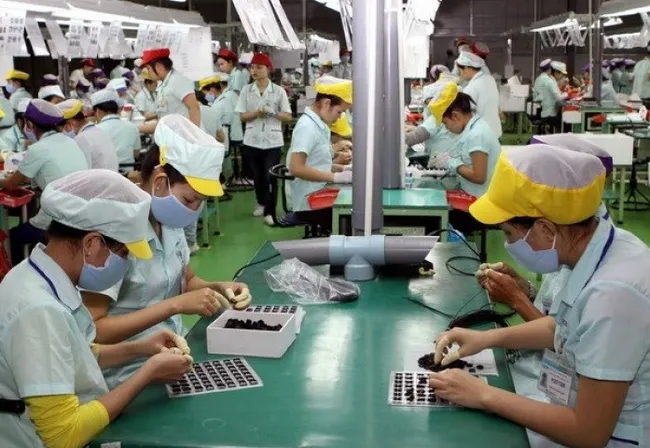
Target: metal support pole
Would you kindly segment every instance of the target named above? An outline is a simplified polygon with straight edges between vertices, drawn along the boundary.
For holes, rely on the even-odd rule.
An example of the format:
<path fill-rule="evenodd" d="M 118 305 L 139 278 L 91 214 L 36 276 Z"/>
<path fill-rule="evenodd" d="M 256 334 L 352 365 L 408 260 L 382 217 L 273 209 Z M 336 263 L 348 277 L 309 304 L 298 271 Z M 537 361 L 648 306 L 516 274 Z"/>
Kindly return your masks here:
<path fill-rule="evenodd" d="M 533 48 L 532 61 L 531 80 L 535 81 L 536 77 L 539 64 L 540 59 L 539 42 L 538 33 L 533 33 Z M 538 0 L 534 0 L 534 22 L 539 20 L 540 12 L 539 10 L 542 3 Z"/>
<path fill-rule="evenodd" d="M 305 42 L 305 47 L 303 61 L 303 85 L 308 87 L 309 83 L 309 54 L 307 46 L 308 46 L 307 25 L 307 0 L 302 0 L 302 23 L 303 25 L 302 29 Z"/>
<path fill-rule="evenodd" d="M 226 7 L 226 22 L 227 24 L 231 24 L 232 20 L 232 0 L 227 0 Z M 233 51 L 237 52 L 237 49 L 232 46 L 232 28 L 230 25 L 226 30 L 226 37 L 228 44 Z M 226 47 L 225 43 L 221 47 Z"/>
<path fill-rule="evenodd" d="M 594 31 L 594 64 L 592 73 L 593 95 L 594 98 L 599 104 L 602 97 L 602 64 L 603 56 L 602 52 L 603 42 L 602 25 L 600 20 L 595 20 L 596 25 Z M 592 0 L 592 13 L 595 18 L 599 12 L 600 0 Z"/>
<path fill-rule="evenodd" d="M 385 38 L 383 47 L 384 53 L 384 81 L 385 91 L 383 113 L 383 137 L 379 141 L 379 147 L 383 152 L 381 157 L 383 188 L 392 189 L 402 188 L 403 156 L 402 146 L 404 141 L 403 130 L 403 121 L 404 100 L 402 76 L 402 64 L 400 47 L 402 43 L 400 28 L 402 21 L 402 0 L 385 0 L 384 21 L 384 34 Z"/>
<path fill-rule="evenodd" d="M 59 55 L 58 61 L 58 65 L 59 77 L 62 83 L 62 89 L 65 96 L 68 97 L 70 93 L 69 78 L 70 73 L 69 72 L 69 64 L 67 58 Z"/>
<path fill-rule="evenodd" d="M 355 56 L 353 60 L 354 103 L 354 122 L 355 128 L 353 139 L 355 149 L 355 162 L 353 166 L 353 195 L 352 226 L 354 234 L 363 234 L 367 236 L 380 230 L 383 226 L 383 193 L 381 176 L 381 151 L 377 149 L 381 144 L 383 121 L 383 74 L 384 0 L 371 1 L 353 1 L 353 45 Z"/>
<path fill-rule="evenodd" d="M 576 49 L 575 45 L 567 45 L 567 59 L 566 63 L 567 67 L 567 71 L 570 81 L 575 75 L 575 65 Z M 567 11 L 576 12 L 576 6 L 577 0 L 567 0 Z"/>

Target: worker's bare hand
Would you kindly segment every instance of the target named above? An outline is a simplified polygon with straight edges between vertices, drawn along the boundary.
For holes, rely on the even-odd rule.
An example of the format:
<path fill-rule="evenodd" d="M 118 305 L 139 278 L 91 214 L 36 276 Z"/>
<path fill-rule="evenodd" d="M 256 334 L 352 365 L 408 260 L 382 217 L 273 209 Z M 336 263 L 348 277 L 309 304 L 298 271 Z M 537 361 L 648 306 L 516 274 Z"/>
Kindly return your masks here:
<path fill-rule="evenodd" d="M 192 369 L 193 359 L 190 355 L 177 354 L 172 352 L 163 352 L 155 355 L 148 359 L 142 368 L 145 369 L 151 382 L 173 382 L 179 380 Z"/>
<path fill-rule="evenodd" d="M 197 314 L 205 317 L 209 317 L 216 313 L 218 309 L 222 306 L 222 303 L 227 301 L 222 295 L 210 288 L 204 288 L 186 293 L 173 299 L 178 310 L 178 314 Z"/>

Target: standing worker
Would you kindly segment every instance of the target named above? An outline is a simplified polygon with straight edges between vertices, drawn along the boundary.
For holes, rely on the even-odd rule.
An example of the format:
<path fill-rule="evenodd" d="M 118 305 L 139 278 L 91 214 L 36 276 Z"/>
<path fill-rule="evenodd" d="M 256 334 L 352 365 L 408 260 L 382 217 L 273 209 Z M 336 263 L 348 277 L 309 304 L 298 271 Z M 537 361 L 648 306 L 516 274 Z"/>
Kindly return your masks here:
<path fill-rule="evenodd" d="M 633 93 L 638 95 L 644 103 L 649 103 L 645 105 L 650 107 L 650 43 L 649 41 L 646 51 L 646 56 L 641 60 L 636 63 L 633 73 Z"/>
<path fill-rule="evenodd" d="M 500 138 L 502 134 L 502 129 L 499 111 L 499 92 L 494 78 L 481 70 L 485 65 L 485 61 L 480 57 L 472 53 L 465 52 L 461 52 L 459 57 L 456 63 L 459 68 L 461 78 L 468 82 L 462 91 L 473 99 L 476 106 L 476 112 L 489 124 L 497 138 Z"/>
<path fill-rule="evenodd" d="M 620 80 L 620 93 L 630 95 L 632 94 L 632 90 L 634 78 L 634 68 L 636 64 L 636 61 L 629 59 L 625 59 L 624 64 L 624 68 Z"/>
<path fill-rule="evenodd" d="M 24 123 L 24 114 L 31 99 L 22 99 L 19 103 L 14 113 L 15 124 L 9 128 L 1 129 L 4 127 L 8 126 L 9 120 L 5 121 L 5 117 L 0 118 L 0 151 L 19 152 L 25 151 L 27 147 L 26 143 L 26 139 L 23 133 Z M 3 98 L 0 97 L 0 110 L 7 105 L 7 101 Z"/>
<path fill-rule="evenodd" d="M 229 49 L 225 48 L 220 50 L 217 56 L 217 64 L 220 72 L 224 73 L 229 75 L 229 87 L 239 95 L 245 85 L 247 85 L 250 81 L 250 74 L 245 70 L 238 67 L 238 56 Z"/>
<path fill-rule="evenodd" d="M 199 83 L 199 87 L 220 125 L 217 130 L 216 137 L 217 141 L 224 143 L 227 155 L 229 146 L 229 139 L 227 133 L 231 122 L 233 111 L 230 102 L 224 93 L 227 87 L 229 78 L 227 74 L 223 73 L 218 73 L 210 77 L 202 79 Z"/>
<path fill-rule="evenodd" d="M 113 79 L 118 79 L 122 77 L 124 73 L 128 72 L 129 70 L 125 67 L 126 63 L 127 62 L 123 59 L 118 61 L 117 65 L 113 68 L 109 74 L 109 78 L 112 80 Z"/>
<path fill-rule="evenodd" d="M 561 107 L 568 96 L 560 91 L 559 82 L 566 74 L 566 64 L 556 61 L 552 61 L 551 63 L 542 67 L 543 72 L 538 78 L 535 83 L 534 90 L 534 96 L 536 100 L 541 102 L 541 117 L 544 124 L 551 127 L 552 132 L 558 132 L 561 127 Z"/>
<path fill-rule="evenodd" d="M 147 386 L 155 382 L 178 380 L 192 368 L 192 358 L 174 351 L 162 353 L 164 347 L 174 346 L 178 337 L 169 331 L 161 332 L 136 344 L 102 345 L 94 344 L 95 331 L 90 314 L 83 305 L 77 288 L 107 287 L 122 279 L 130 254 L 141 259 L 152 258 L 146 239 L 150 198 L 139 188 L 118 174 L 102 170 L 87 170 L 63 178 L 47 186 L 41 198 L 42 210 L 48 219 L 48 244 L 35 247 L 28 259 L 13 268 L 0 284 L 0 387 L 2 399 L 13 403 L 12 410 L 0 412 L 0 447 L 82 447 L 90 443 Z M 149 358 L 139 372 L 119 389 L 109 392 L 101 370 L 138 357 Z"/>
<path fill-rule="evenodd" d="M 15 112 L 9 100 L 6 99 L 4 95 L 0 91 L 0 143 L 4 143 L 7 147 L 0 147 L 0 151 L 5 150 L 9 150 L 11 145 L 13 147 L 14 134 L 14 130 L 16 123 Z"/>
<path fill-rule="evenodd" d="M 151 120 L 156 118 L 156 97 L 157 81 L 153 80 L 148 71 L 144 71 L 139 75 L 143 81 L 143 87 L 137 95 L 135 96 L 134 103 L 139 112 L 144 116 L 145 120 Z"/>
<path fill-rule="evenodd" d="M 342 79 L 352 80 L 353 74 L 353 66 L 351 60 L 351 53 L 346 49 L 340 50 L 340 63 L 337 65 L 331 75 L 337 78 Z"/>
<path fill-rule="evenodd" d="M 470 212 L 477 220 L 490 225 L 499 225 L 505 233 L 507 251 L 525 269 L 540 274 L 556 272 L 565 266 L 572 270 L 566 285 L 555 297 L 548 316 L 508 328 L 484 331 L 455 328 L 438 336 L 434 360 L 444 366 L 454 360 L 491 348 L 545 350 L 539 385 L 551 403 L 538 402 L 491 386 L 463 371 L 454 369 L 430 375 L 430 384 L 437 396 L 461 406 L 478 409 L 502 417 L 527 428 L 546 438 L 544 446 L 571 446 L 618 447 L 645 446 L 650 438 L 650 423 L 646 417 L 646 392 L 650 386 L 650 341 L 647 337 L 650 308 L 650 280 L 644 267 L 650 264 L 650 249 L 632 234 L 596 217 L 605 186 L 605 169 L 598 157 L 543 145 L 510 149 L 502 153 L 487 194 L 470 206 Z M 544 384 L 543 377 L 554 379 L 554 387 Z M 454 343 L 458 344 L 458 350 L 444 350 Z"/>
<path fill-rule="evenodd" d="M 121 120 L 117 114 L 119 109 L 118 103 L 119 97 L 113 89 L 107 88 L 95 93 L 91 97 L 91 101 L 97 125 L 100 129 L 110 136 L 116 151 L 117 160 L 119 165 L 126 165 L 125 171 L 129 172 L 133 170 L 133 165 L 135 162 L 135 154 L 141 150 L 141 143 L 140 134 L 137 127 L 132 123 Z"/>
<path fill-rule="evenodd" d="M 124 279 L 110 288 L 95 289 L 83 293 L 84 302 L 94 319 L 99 343 L 113 343 L 127 340 L 140 341 L 160 330 L 172 331 L 178 334 L 185 333 L 181 314 L 211 316 L 220 308 L 231 308 L 228 298 L 240 309 L 247 307 L 251 300 L 247 285 L 228 282 L 208 282 L 195 275 L 189 263 L 189 250 L 183 234 L 183 228 L 197 220 L 206 199 L 223 195 L 219 178 L 224 154 L 222 146 L 182 116 L 170 115 L 162 118 L 154 134 L 155 144 L 146 155 L 142 167 L 142 190 L 152 197 L 147 234 L 147 247 L 154 257 L 148 262 L 132 259 L 128 262 Z M 129 378 L 141 365 L 141 361 L 135 361 L 121 367 L 104 371 L 109 388 L 114 388 Z"/>
<path fill-rule="evenodd" d="M 8 82 L 5 88 L 10 95 L 10 102 L 14 110 L 16 110 L 20 101 L 24 99 L 32 99 L 32 95 L 26 90 L 26 84 L 30 77 L 28 73 L 11 69 L 6 78 Z"/>
<path fill-rule="evenodd" d="M 292 121 L 291 110 L 287 95 L 284 89 L 270 81 L 269 74 L 273 67 L 271 60 L 268 55 L 261 53 L 256 53 L 252 59 L 251 66 L 252 76 L 255 82 L 244 87 L 240 95 L 236 110 L 246 127 L 244 138 L 245 150 L 249 158 L 253 174 L 257 203 L 253 216 L 264 217 L 265 223 L 270 226 L 275 224 L 273 220 L 275 203 L 273 203 L 269 170 L 281 161 L 281 152 L 284 142 L 282 123 Z"/>
<path fill-rule="evenodd" d="M 612 69 L 611 72 L 612 78 L 612 82 L 615 92 L 620 93 L 620 86 L 621 78 L 623 73 L 622 69 L 624 66 L 624 59 L 618 58 L 614 58 L 616 59 L 612 59 L 611 64 Z"/>
<path fill-rule="evenodd" d="M 71 99 L 65 101 L 56 106 L 62 112 L 64 120 L 63 126 L 63 133 L 74 139 L 80 148 L 85 154 L 88 165 L 90 169 L 105 169 L 117 172 L 118 170 L 117 152 L 110 136 L 96 125 L 88 120 L 83 112 L 84 106 L 83 101 Z"/>
<path fill-rule="evenodd" d="M 77 69 L 70 73 L 69 82 L 69 86 L 71 90 L 74 90 L 81 79 L 88 79 L 88 77 L 91 73 L 96 67 L 96 62 L 92 59 L 88 58 L 80 60 L 81 68 Z"/>
<path fill-rule="evenodd" d="M 616 92 L 613 85 L 612 79 L 612 75 L 609 70 L 603 68 L 602 73 L 601 96 L 601 101 L 617 102 Z"/>

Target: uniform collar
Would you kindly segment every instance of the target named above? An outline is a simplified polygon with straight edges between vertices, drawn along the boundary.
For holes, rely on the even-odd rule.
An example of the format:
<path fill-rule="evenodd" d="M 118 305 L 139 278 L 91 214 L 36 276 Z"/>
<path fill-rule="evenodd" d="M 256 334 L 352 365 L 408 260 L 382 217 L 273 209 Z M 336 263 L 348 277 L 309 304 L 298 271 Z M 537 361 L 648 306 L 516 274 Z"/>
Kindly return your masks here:
<path fill-rule="evenodd" d="M 55 131 L 49 131 L 45 133 L 44 133 L 39 140 L 39 142 L 44 140 L 52 136 L 57 134 L 57 132 Z"/>
<path fill-rule="evenodd" d="M 314 121 L 321 130 L 325 130 L 327 127 L 325 123 L 323 121 L 311 108 L 312 107 L 306 107 L 304 112 L 308 117 Z"/>
<path fill-rule="evenodd" d="M 475 80 L 479 77 L 484 75 L 485 74 L 481 69 L 474 75 L 470 81 L 474 81 Z"/>
<path fill-rule="evenodd" d="M 150 221 L 148 227 L 147 239 L 151 247 L 157 252 L 163 252 L 166 258 L 175 253 L 177 248 L 182 241 L 179 233 L 182 233 L 182 229 L 174 229 L 161 224 L 162 234 L 162 242 L 157 236 Z"/>
<path fill-rule="evenodd" d="M 96 126 L 92 123 L 87 123 L 80 129 L 79 133 L 81 133 L 85 131 L 86 129 Z"/>
<path fill-rule="evenodd" d="M 463 135 L 470 131 L 474 126 L 480 118 L 480 117 L 478 114 L 474 114 L 472 118 L 468 123 L 462 133 L 462 135 Z"/>
<path fill-rule="evenodd" d="M 612 225 L 604 219 L 600 219 L 597 228 L 578 262 L 572 271 L 568 281 L 566 285 L 561 292 L 562 300 L 569 305 L 572 306 L 575 301 L 585 287 L 586 283 L 590 280 L 602 258 L 612 229 Z"/>
<path fill-rule="evenodd" d="M 119 116 L 115 114 L 111 114 L 103 117 L 100 121 L 100 123 L 107 121 L 113 120 L 115 119 L 119 119 Z"/>
<path fill-rule="evenodd" d="M 267 86 L 265 90 L 261 95 L 260 91 L 256 82 L 253 82 L 252 85 L 253 90 L 257 95 L 262 96 L 263 96 L 267 94 L 265 93 L 272 92 L 273 88 L 273 82 L 269 79 L 268 85 Z"/>
<path fill-rule="evenodd" d="M 48 255 L 44 252 L 45 246 L 39 243 L 34 249 L 30 256 L 31 261 L 37 266 L 52 284 L 56 290 L 56 294 L 58 294 L 58 299 L 73 312 L 77 310 L 81 305 L 81 298 L 79 292 L 68 276 L 58 264 Z"/>

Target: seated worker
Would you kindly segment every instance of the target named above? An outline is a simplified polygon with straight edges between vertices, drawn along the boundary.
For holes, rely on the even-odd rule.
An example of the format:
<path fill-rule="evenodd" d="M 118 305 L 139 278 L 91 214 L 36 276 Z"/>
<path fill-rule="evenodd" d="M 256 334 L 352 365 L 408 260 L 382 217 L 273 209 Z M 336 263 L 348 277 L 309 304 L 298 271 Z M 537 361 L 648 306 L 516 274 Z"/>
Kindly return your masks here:
<path fill-rule="evenodd" d="M 485 62 L 481 57 L 469 52 L 461 52 L 456 62 L 459 67 L 460 77 L 468 83 L 463 89 L 463 93 L 470 96 L 474 101 L 476 113 L 489 124 L 497 138 L 501 138 L 502 130 L 499 108 L 499 91 L 495 79 L 490 75 L 480 70 L 485 66 Z"/>
<path fill-rule="evenodd" d="M 145 120 L 152 120 L 157 118 L 156 111 L 156 94 L 157 82 L 153 80 L 146 70 L 139 74 L 143 81 L 143 87 L 137 95 L 135 96 L 134 103 L 138 111 L 144 116 Z"/>
<path fill-rule="evenodd" d="M 44 100 L 50 103 L 55 105 L 61 102 L 65 101 L 65 97 L 62 91 L 60 86 L 58 85 L 46 86 L 40 88 L 38 94 L 38 99 Z"/>
<path fill-rule="evenodd" d="M 26 89 L 26 83 L 29 81 L 30 75 L 24 72 L 15 70 L 10 70 L 8 73 L 6 78 L 7 82 L 5 89 L 10 96 L 9 100 L 14 110 L 16 110 L 20 101 L 24 99 L 32 99 L 31 94 Z"/>
<path fill-rule="evenodd" d="M 331 136 L 330 141 L 332 145 L 333 159 L 333 164 L 343 166 L 352 164 L 352 128 L 349 122 L 348 117 L 346 112 L 343 112 L 338 120 L 331 124 L 330 127 Z"/>
<path fill-rule="evenodd" d="M 617 94 L 614 88 L 612 80 L 612 75 L 609 70 L 603 68 L 602 73 L 601 96 L 601 101 L 617 102 Z"/>
<path fill-rule="evenodd" d="M 62 113 L 65 121 L 61 125 L 63 133 L 74 139 L 85 155 L 89 168 L 94 169 L 105 169 L 117 172 L 118 170 L 117 152 L 110 136 L 97 126 L 86 118 L 83 112 L 83 103 L 79 100 L 71 99 L 57 105 L 57 107 Z"/>
<path fill-rule="evenodd" d="M 15 110 L 14 118 L 15 124 L 9 128 L 4 130 L 0 130 L 0 151 L 7 152 L 21 152 L 25 151 L 27 147 L 25 137 L 23 133 L 24 121 L 24 114 L 31 99 L 22 99 Z M 4 98 L 0 98 L 0 108 L 6 106 Z M 0 127 L 2 127 L 4 122 L 4 117 L 0 121 Z"/>
<path fill-rule="evenodd" d="M 221 307 L 229 307 L 228 296 L 241 309 L 248 306 L 250 298 L 246 285 L 227 282 L 208 282 L 195 275 L 189 264 L 189 249 L 184 236 L 183 227 L 197 221 L 206 198 L 221 196 L 223 192 L 219 179 L 224 154 L 223 146 L 184 117 L 174 114 L 161 118 L 154 135 L 155 145 L 147 152 L 142 167 L 142 190 L 152 196 L 151 210 L 146 238 L 154 259 L 146 261 L 130 259 L 124 279 L 109 289 L 89 288 L 97 293 L 83 292 L 84 302 L 94 319 L 97 331 L 96 339 L 98 343 L 112 343 L 128 340 L 143 340 L 162 328 L 179 334 L 184 333 L 181 314 L 197 314 L 210 317 Z M 126 381 L 140 367 L 141 362 L 135 361 L 121 367 L 103 371 L 110 389 Z"/>
<path fill-rule="evenodd" d="M 425 120 L 430 116 L 430 112 L 426 106 L 432 98 L 432 90 L 437 82 L 443 79 L 456 79 L 455 75 L 452 75 L 445 65 L 435 65 L 431 67 L 430 72 L 431 83 L 423 87 L 422 94 L 423 102 L 425 106 L 422 113 Z"/>
<path fill-rule="evenodd" d="M 220 76 L 215 75 L 202 79 L 199 83 L 199 89 L 203 94 L 209 106 L 202 105 L 202 113 L 206 113 L 205 117 L 202 116 L 203 127 L 210 135 L 214 137 L 227 148 L 227 142 L 226 133 L 224 130 L 225 121 L 230 119 L 232 112 L 229 113 L 229 103 L 225 97 L 219 100 L 223 95 L 223 87 L 220 81 Z"/>
<path fill-rule="evenodd" d="M 505 234 L 507 251 L 525 269 L 541 274 L 556 272 L 566 265 L 571 272 L 565 286 L 554 296 L 549 315 L 511 328 L 483 331 L 455 328 L 438 336 L 434 361 L 443 365 L 490 347 L 513 349 L 546 350 L 539 383 L 551 403 L 539 402 L 493 387 L 462 371 L 454 369 L 430 375 L 430 384 L 438 397 L 449 400 L 460 406 L 479 409 L 512 421 L 527 428 L 545 438 L 543 446 L 601 446 L 614 447 L 643 446 L 650 438 L 650 423 L 644 418 L 646 411 L 645 391 L 650 385 L 650 341 L 645 335 L 648 331 L 647 317 L 650 313 L 650 280 L 644 267 L 650 263 L 650 249 L 632 234 L 596 217 L 605 185 L 605 169 L 597 157 L 543 145 L 515 148 L 501 154 L 494 177 L 487 193 L 470 207 L 470 212 L 478 220 L 487 224 L 499 224 Z M 542 378 L 551 377 L 564 384 L 565 388 L 550 388 Z M 460 348 L 444 355 L 444 348 L 455 342 Z"/>
<path fill-rule="evenodd" d="M 70 97 L 73 99 L 85 100 L 89 99 L 90 92 L 92 85 L 87 79 L 81 78 L 77 84 L 74 90 L 70 93 Z"/>
<path fill-rule="evenodd" d="M 0 412 L 0 447 L 82 447 L 90 443 L 148 385 L 157 382 L 178 380 L 192 368 L 192 358 L 178 353 L 178 349 L 161 353 L 164 347 L 173 347 L 178 337 L 170 332 L 162 332 L 136 344 L 98 345 L 93 343 L 95 333 L 91 316 L 83 305 L 77 288 L 106 287 L 120 280 L 128 264 L 129 252 L 135 257 L 150 258 L 151 254 L 145 240 L 150 198 L 136 186 L 118 174 L 103 170 L 86 170 L 59 179 L 46 188 L 41 199 L 42 210 L 48 217 L 48 244 L 36 246 L 28 259 L 13 268 L 0 283 L 0 388 L 3 398 L 23 405 L 27 411 L 16 414 Z M 148 358 L 142 369 L 120 388 L 109 392 L 100 370 L 138 357 Z"/>
<path fill-rule="evenodd" d="M 83 152 L 75 142 L 67 136 L 56 131 L 58 127 L 63 121 L 63 116 L 60 110 L 52 104 L 40 99 L 34 99 L 29 102 L 24 115 L 23 134 L 31 144 L 16 172 L 5 178 L 0 180 L 0 188 L 13 188 L 32 181 L 42 190 L 51 182 L 74 172 L 89 169 Z M 33 223 L 27 222 L 10 229 L 12 261 L 15 266 L 23 259 L 23 246 L 41 241 L 44 234 L 36 227 L 37 221 Z"/>
<path fill-rule="evenodd" d="M 141 150 L 141 143 L 140 134 L 137 127 L 132 123 L 120 119 L 118 115 L 118 95 L 112 88 L 107 88 L 91 95 L 91 103 L 95 116 L 97 127 L 109 135 L 116 150 L 118 164 L 129 165 L 125 167 L 125 171 L 130 172 L 135 161 L 135 154 Z"/>
<path fill-rule="evenodd" d="M 13 129 L 16 122 L 14 109 L 9 100 L 6 99 L 4 95 L 0 91 L 0 143 L 7 141 L 6 145 L 10 145 L 13 138 Z M 8 150 L 9 148 L 0 147 L 0 150 Z"/>
<path fill-rule="evenodd" d="M 332 220 L 332 209 L 312 210 L 308 202 L 309 195 L 323 189 L 329 183 L 344 184 L 352 182 L 352 172 L 341 165 L 334 165 L 332 159 L 332 145 L 330 139 L 331 132 L 329 126 L 336 122 L 352 104 L 352 81 L 325 76 L 317 80 L 314 87 L 317 93 L 314 103 L 305 109 L 305 113 L 298 121 L 293 131 L 291 144 L 287 157 L 287 168 L 295 178 L 291 184 L 291 194 L 294 213 L 300 221 L 314 226 L 318 225 L 324 230 L 331 230 Z M 341 141 L 336 145 L 342 145 Z"/>
<path fill-rule="evenodd" d="M 80 60 L 80 68 L 77 69 L 71 72 L 69 78 L 69 87 L 74 90 L 77 84 L 78 84 L 79 80 L 87 77 L 97 68 L 95 60 L 89 58 Z"/>
<path fill-rule="evenodd" d="M 120 109 L 124 107 L 125 104 L 132 104 L 133 100 L 128 95 L 128 87 L 125 79 L 120 77 L 116 79 L 111 79 L 108 84 L 107 88 L 110 88 L 116 91 L 118 95 L 118 105 Z"/>
<path fill-rule="evenodd" d="M 48 86 L 55 86 L 59 85 L 59 80 L 57 76 L 53 74 L 47 74 L 43 75 L 41 84 L 43 87 Z"/>

